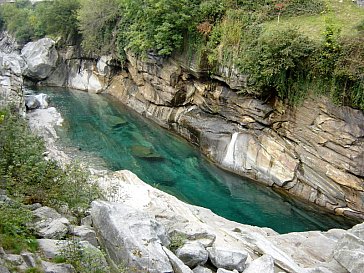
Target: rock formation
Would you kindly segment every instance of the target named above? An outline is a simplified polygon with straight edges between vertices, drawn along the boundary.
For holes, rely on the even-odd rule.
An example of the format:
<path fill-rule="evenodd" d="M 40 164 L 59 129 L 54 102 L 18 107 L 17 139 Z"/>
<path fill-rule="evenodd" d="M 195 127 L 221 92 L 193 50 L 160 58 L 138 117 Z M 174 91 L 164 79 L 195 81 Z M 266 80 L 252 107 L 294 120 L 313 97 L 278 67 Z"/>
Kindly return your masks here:
<path fill-rule="evenodd" d="M 364 219 L 364 139 L 363 112 L 346 107 L 335 106 L 326 98 L 308 98 L 299 106 L 292 109 L 279 102 L 269 103 L 247 96 L 237 95 L 235 91 L 226 85 L 231 84 L 233 88 L 237 85 L 226 80 L 225 84 L 216 81 L 204 81 L 203 77 L 195 78 L 196 71 L 189 69 L 188 65 L 170 59 L 164 60 L 149 59 L 141 61 L 131 54 L 128 54 L 127 70 L 114 77 L 110 86 L 108 92 L 133 109 L 164 127 L 174 131 L 200 147 L 201 151 L 220 166 L 228 170 L 257 180 L 337 213 Z M 225 74 L 220 77 L 223 81 L 229 74 Z"/>

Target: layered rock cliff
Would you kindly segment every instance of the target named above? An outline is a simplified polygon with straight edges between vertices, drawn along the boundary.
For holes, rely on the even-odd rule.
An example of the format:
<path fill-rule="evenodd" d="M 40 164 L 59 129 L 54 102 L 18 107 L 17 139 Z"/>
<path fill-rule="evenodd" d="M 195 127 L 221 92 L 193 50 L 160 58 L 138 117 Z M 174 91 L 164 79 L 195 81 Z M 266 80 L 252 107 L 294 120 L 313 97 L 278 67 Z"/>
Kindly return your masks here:
<path fill-rule="evenodd" d="M 204 154 L 223 168 L 241 175 L 249 177 L 337 213 L 364 219 L 364 115 L 362 111 L 334 105 L 324 97 L 307 98 L 299 107 L 289 108 L 278 101 L 269 103 L 254 98 L 237 94 L 236 90 L 244 87 L 246 77 L 233 68 L 220 67 L 214 75 L 208 75 L 193 62 L 188 63 L 183 55 L 168 59 L 163 59 L 152 56 L 142 61 L 131 54 L 127 54 L 127 61 L 123 69 L 110 57 L 105 56 L 98 59 L 87 58 L 75 47 L 68 47 L 58 52 L 58 59 L 52 58 L 51 67 L 45 80 L 26 73 L 38 57 L 28 58 L 25 49 L 19 61 L 25 59 L 27 67 L 19 70 L 34 81 L 44 85 L 69 87 L 94 92 L 101 92 L 105 90 L 133 109 L 164 127 L 174 131 L 200 147 Z M 54 44 L 46 42 L 49 52 L 54 51 Z M 38 41 L 35 47 L 44 47 L 44 41 Z M 47 51 L 38 50 L 40 55 Z M 12 97 L 18 94 L 12 90 Z M 44 67 L 39 67 L 41 73 Z M 4 94 L 2 98 L 10 97 Z"/>
<path fill-rule="evenodd" d="M 130 107 L 164 127 L 174 131 L 200 147 L 202 152 L 221 167 L 244 176 L 248 176 L 295 196 L 341 214 L 364 218 L 364 115 L 362 111 L 334 105 L 324 97 L 307 98 L 299 107 L 289 108 L 279 102 L 269 103 L 250 97 L 238 95 L 232 88 L 243 86 L 244 76 L 227 69 L 219 69 L 219 73 L 213 77 L 220 80 L 208 80 L 191 65 L 187 64 L 182 60 L 148 58 L 142 61 L 129 54 L 126 70 L 114 77 L 107 91 Z"/>

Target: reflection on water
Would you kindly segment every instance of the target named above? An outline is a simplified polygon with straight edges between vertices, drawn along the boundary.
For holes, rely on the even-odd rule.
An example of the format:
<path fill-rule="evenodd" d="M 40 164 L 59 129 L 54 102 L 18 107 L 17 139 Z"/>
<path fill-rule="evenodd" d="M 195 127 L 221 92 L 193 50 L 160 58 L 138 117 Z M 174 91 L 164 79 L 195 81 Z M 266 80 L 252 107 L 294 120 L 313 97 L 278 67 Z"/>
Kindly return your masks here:
<path fill-rule="evenodd" d="M 144 181 L 189 203 L 207 208 L 224 217 L 241 223 L 260 226 L 270 227 L 281 233 L 294 231 L 317 230 L 326 230 L 333 227 L 349 228 L 350 224 L 344 219 L 323 214 L 285 199 L 269 188 L 221 170 L 203 158 L 197 149 L 178 137 L 163 129 L 145 120 L 108 96 L 89 94 L 84 92 L 50 88 L 41 90 L 50 96 L 52 104 L 58 108 L 65 120 L 64 126 L 59 130 L 63 145 L 75 148 L 80 156 L 86 157 L 90 160 L 96 157 L 101 158 L 98 163 L 113 170 L 128 169 L 135 173 Z"/>

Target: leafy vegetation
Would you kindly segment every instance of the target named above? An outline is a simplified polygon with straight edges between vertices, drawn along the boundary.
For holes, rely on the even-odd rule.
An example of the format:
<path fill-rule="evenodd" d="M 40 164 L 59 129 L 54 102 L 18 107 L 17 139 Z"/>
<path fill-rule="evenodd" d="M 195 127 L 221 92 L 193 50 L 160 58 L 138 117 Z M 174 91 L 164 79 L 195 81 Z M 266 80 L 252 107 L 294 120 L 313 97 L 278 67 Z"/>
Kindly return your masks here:
<path fill-rule="evenodd" d="M 233 67 L 250 76 L 247 89 L 239 92 L 266 98 L 270 96 L 276 96 L 290 104 L 295 104 L 309 93 L 325 94 L 332 97 L 335 102 L 364 109 L 363 80 L 364 74 L 361 61 L 364 53 L 362 45 L 364 11 L 350 1 L 322 0 L 184 0 L 177 1 L 173 0 L 58 0 L 31 5 L 27 0 L 1 6 L 1 22 L 22 41 L 46 35 L 63 37 L 63 41 L 72 40 L 68 37 L 82 37 L 82 46 L 88 53 L 103 54 L 112 54 L 119 57 L 122 62 L 125 58 L 125 50 L 131 51 L 140 56 L 155 55 L 166 57 L 175 52 L 182 51 L 204 71 L 208 70 L 213 74 L 220 66 Z"/>
<path fill-rule="evenodd" d="M 37 250 L 38 245 L 30 229 L 27 224 L 31 221 L 32 215 L 30 211 L 25 208 L 20 203 L 14 202 L 9 203 L 0 201 L 0 213 L 1 217 L 0 228 L 0 246 L 7 250 L 12 252 L 18 254 L 23 250 L 27 250 L 33 252 Z"/>
<path fill-rule="evenodd" d="M 43 141 L 38 137 L 32 134 L 28 128 L 25 120 L 18 116 L 7 111 L 3 111 L 4 118 L 0 125 L 0 172 L 1 178 L 5 183 L 4 187 L 10 195 L 16 197 L 25 203 L 33 203 L 37 202 L 57 208 L 67 206 L 71 212 L 77 216 L 82 216 L 83 211 L 88 208 L 91 201 L 99 197 L 100 193 L 96 185 L 89 182 L 87 174 L 78 165 L 69 165 L 62 169 L 54 160 L 46 160 L 43 154 L 45 150 Z"/>
<path fill-rule="evenodd" d="M 76 240 L 72 240 L 67 242 L 63 248 L 61 249 L 59 254 L 55 257 L 55 261 L 59 263 L 67 263 L 73 265 L 78 273 L 99 273 L 110 272 L 110 268 L 105 261 L 105 255 L 104 255 L 96 249 L 90 247 L 86 247 L 80 242 Z"/>

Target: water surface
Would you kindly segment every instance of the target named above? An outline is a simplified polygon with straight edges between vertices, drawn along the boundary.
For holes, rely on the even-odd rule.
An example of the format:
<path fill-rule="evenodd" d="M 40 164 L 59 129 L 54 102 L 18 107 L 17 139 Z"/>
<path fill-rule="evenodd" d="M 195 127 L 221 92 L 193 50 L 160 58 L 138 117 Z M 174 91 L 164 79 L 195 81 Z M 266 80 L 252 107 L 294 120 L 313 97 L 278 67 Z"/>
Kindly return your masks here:
<path fill-rule="evenodd" d="M 62 144 L 73 148 L 80 155 L 90 159 L 97 157 L 103 159 L 96 162 L 112 170 L 128 169 L 135 173 L 144 181 L 189 203 L 211 209 L 215 213 L 228 219 L 242 223 L 264 227 L 269 227 L 281 233 L 296 231 L 319 230 L 325 230 L 336 227 L 349 228 L 352 224 L 346 219 L 319 212 L 317 208 L 312 208 L 281 196 L 270 188 L 219 169 L 201 156 L 198 149 L 179 137 L 141 117 L 109 96 L 91 94 L 80 91 L 61 89 L 47 88 L 39 91 L 49 94 L 51 100 L 51 104 L 59 110 L 65 120 L 63 126 L 59 131 Z"/>

